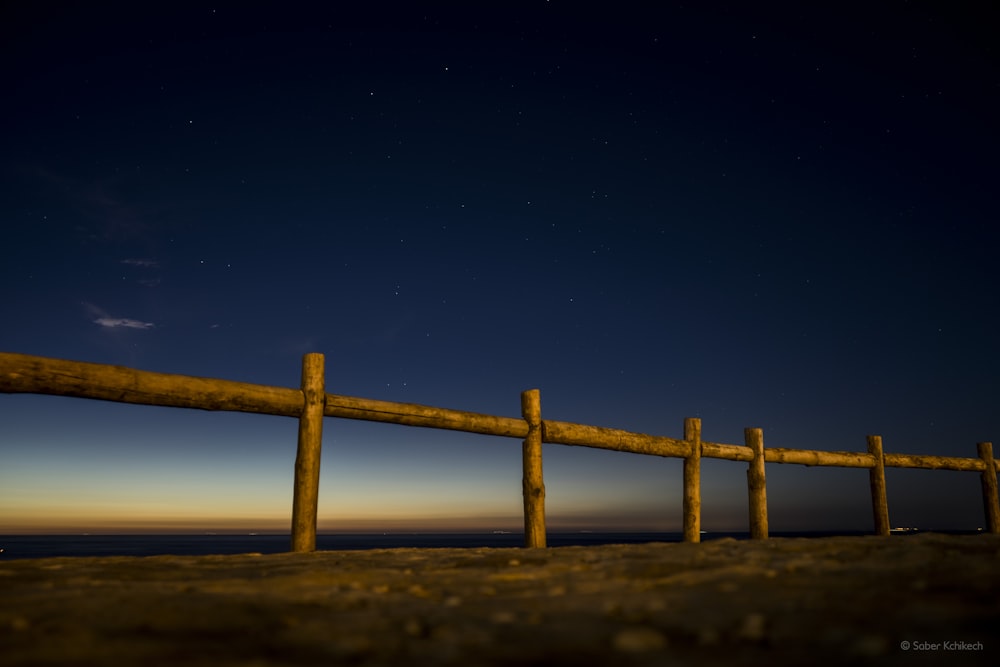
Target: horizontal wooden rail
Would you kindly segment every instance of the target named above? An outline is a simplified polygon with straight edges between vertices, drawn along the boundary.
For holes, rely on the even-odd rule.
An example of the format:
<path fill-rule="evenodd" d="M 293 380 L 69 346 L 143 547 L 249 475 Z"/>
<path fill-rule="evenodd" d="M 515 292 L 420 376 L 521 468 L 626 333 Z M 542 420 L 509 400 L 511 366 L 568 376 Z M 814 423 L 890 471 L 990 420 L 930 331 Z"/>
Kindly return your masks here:
<path fill-rule="evenodd" d="M 744 445 L 737 445 L 704 441 L 702 443 L 702 457 L 748 462 L 753 459 L 753 454 L 751 448 Z"/>
<path fill-rule="evenodd" d="M 874 459 L 868 453 L 836 451 L 808 450 L 781 448 L 765 448 L 764 453 L 764 460 L 768 462 L 814 466 L 825 466 L 870 468 L 874 466 Z M 753 460 L 752 448 L 746 446 L 712 442 L 702 442 L 702 457 L 748 462 Z"/>
<path fill-rule="evenodd" d="M 765 449 L 765 462 L 817 466 L 871 468 L 875 466 L 874 457 L 869 453 L 857 452 L 793 449 L 776 447 Z M 981 458 L 955 457 L 885 453 L 884 458 L 886 467 L 929 469 L 981 472 L 985 470 L 985 464 Z M 753 458 L 751 449 L 745 446 L 712 442 L 702 442 L 702 457 L 749 462 Z M 1000 463 L 996 463 L 996 468 L 1000 473 Z"/>
<path fill-rule="evenodd" d="M 137 404 L 225 411 L 233 411 L 299 417 L 303 411 L 304 401 L 302 390 L 208 378 L 143 371 L 125 367 L 63 360 L 9 353 L 0 353 L 0 393 L 31 393 L 68 396 Z"/>
<path fill-rule="evenodd" d="M 823 466 L 869 468 L 874 467 L 875 463 L 874 458 L 869 453 L 861 453 L 837 451 L 826 451 L 772 448 L 768 448 L 764 450 L 765 461 L 790 464 L 799 464 L 809 466 Z"/>
<path fill-rule="evenodd" d="M 976 458 L 953 457 L 884 453 L 885 466 L 904 468 L 943 469 L 961 471 L 985 471 L 985 464 L 982 459 Z"/>
<path fill-rule="evenodd" d="M 343 396 L 327 393 L 324 411 L 325 416 L 364 420 L 405 425 L 454 430 L 490 435 L 523 438 L 528 434 L 528 425 L 524 420 L 428 406 Z"/>
<path fill-rule="evenodd" d="M 542 420 L 542 438 L 543 442 L 567 445 L 583 446 L 635 453 L 668 457 L 687 457 L 691 451 L 691 443 L 681 440 L 626 431 L 622 430 L 549 420 Z"/>

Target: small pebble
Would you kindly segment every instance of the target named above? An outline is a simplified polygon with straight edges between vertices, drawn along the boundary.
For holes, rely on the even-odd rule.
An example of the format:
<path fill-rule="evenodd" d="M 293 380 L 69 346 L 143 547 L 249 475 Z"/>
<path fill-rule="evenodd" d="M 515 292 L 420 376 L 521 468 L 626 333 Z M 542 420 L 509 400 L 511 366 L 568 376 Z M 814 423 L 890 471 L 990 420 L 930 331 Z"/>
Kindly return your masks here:
<path fill-rule="evenodd" d="M 616 633 L 613 642 L 616 650 L 628 653 L 642 653 L 660 650 L 666 646 L 667 642 L 666 637 L 660 632 L 651 628 L 630 628 Z"/>
<path fill-rule="evenodd" d="M 763 615 L 759 613 L 751 613 L 744 618 L 737 633 L 740 638 L 749 641 L 759 641 L 763 639 L 765 635 L 765 619 Z"/>
<path fill-rule="evenodd" d="M 344 657 L 348 657 L 354 660 L 366 654 L 371 653 L 374 647 L 372 641 L 366 637 L 357 636 L 353 637 L 338 638 L 330 644 L 331 649 L 336 653 Z"/>
<path fill-rule="evenodd" d="M 411 637 L 425 637 L 429 634 L 427 626 L 421 620 L 414 618 L 410 618 L 404 624 L 404 633 Z"/>
<path fill-rule="evenodd" d="M 853 642 L 850 647 L 850 653 L 861 656 L 879 656 L 885 654 L 888 648 L 888 642 L 884 637 L 872 635 L 868 635 L 860 638 Z"/>
<path fill-rule="evenodd" d="M 698 644 L 704 646 L 710 646 L 718 644 L 720 640 L 720 635 L 717 629 L 709 627 L 698 629 L 697 636 Z"/>
<path fill-rule="evenodd" d="M 662 611 L 666 609 L 666 604 L 663 600 L 655 599 L 647 602 L 645 608 L 647 612 L 657 612 Z"/>
<path fill-rule="evenodd" d="M 30 623 L 25 617 L 15 616 L 9 620 L 9 625 L 10 629 L 17 632 L 21 632 L 29 629 Z"/>
<path fill-rule="evenodd" d="M 512 624 L 515 620 L 515 616 L 512 612 L 506 611 L 499 611 L 493 613 L 490 618 L 493 623 L 500 624 Z"/>

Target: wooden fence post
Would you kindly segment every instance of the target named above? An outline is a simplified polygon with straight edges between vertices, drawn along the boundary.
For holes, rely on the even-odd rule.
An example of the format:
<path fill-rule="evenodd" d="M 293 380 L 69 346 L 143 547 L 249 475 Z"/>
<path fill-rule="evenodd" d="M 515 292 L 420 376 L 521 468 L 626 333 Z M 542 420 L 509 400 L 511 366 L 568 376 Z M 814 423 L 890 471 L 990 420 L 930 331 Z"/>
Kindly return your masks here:
<path fill-rule="evenodd" d="M 299 422 L 297 453 L 295 463 L 293 498 L 291 547 L 294 552 L 315 552 L 316 539 L 323 416 L 325 399 L 324 356 L 319 353 L 310 353 L 303 357 L 301 386 L 304 397 L 304 406 Z"/>
<path fill-rule="evenodd" d="M 697 418 L 686 418 L 684 422 L 684 440 L 691 443 L 691 452 L 684 458 L 683 471 L 683 501 L 682 505 L 684 542 L 700 543 L 701 509 L 700 476 L 701 450 L 701 420 Z"/>
<path fill-rule="evenodd" d="M 521 406 L 522 416 L 528 424 L 528 433 L 522 444 L 522 465 L 523 471 L 522 486 L 524 514 L 525 548 L 546 548 L 545 509 L 545 492 L 542 467 L 542 440 L 540 394 L 539 389 L 531 389 L 521 393 Z"/>
<path fill-rule="evenodd" d="M 869 471 L 875 534 L 883 536 L 889 536 L 890 528 L 887 500 L 883 447 L 881 436 L 871 435 L 867 437 L 867 451 L 875 458 L 875 465 Z"/>
<path fill-rule="evenodd" d="M 979 458 L 985 463 L 985 469 L 982 474 L 981 478 L 986 525 L 989 532 L 995 534 L 1000 534 L 1000 500 L 998 490 L 997 471 L 993 454 L 991 442 L 977 443 L 977 450 Z"/>
<path fill-rule="evenodd" d="M 751 539 L 768 539 L 769 535 L 766 493 L 765 461 L 762 428 L 746 428 L 744 432 L 746 446 L 752 450 L 753 458 L 748 464 L 747 477 L 749 500 L 749 515 L 750 535 Z"/>

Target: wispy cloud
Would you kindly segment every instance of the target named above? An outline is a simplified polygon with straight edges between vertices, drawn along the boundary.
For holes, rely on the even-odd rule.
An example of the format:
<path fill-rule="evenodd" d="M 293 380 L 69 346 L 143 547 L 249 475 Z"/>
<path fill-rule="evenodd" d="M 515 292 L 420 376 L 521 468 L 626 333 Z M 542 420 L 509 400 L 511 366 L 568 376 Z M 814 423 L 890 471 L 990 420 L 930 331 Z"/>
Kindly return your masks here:
<path fill-rule="evenodd" d="M 113 317 L 103 309 L 89 302 L 82 302 L 82 304 L 92 318 L 92 322 L 104 328 L 111 329 L 115 329 L 122 328 L 143 330 L 155 328 L 154 323 L 128 318 Z"/>
<path fill-rule="evenodd" d="M 132 266 L 144 268 L 156 268 L 159 266 L 159 262 L 153 259 L 141 258 L 128 258 L 121 260 L 121 263 Z"/>
<path fill-rule="evenodd" d="M 94 323 L 106 328 L 120 328 L 143 329 L 149 329 L 154 328 L 154 324 L 133 319 L 125 318 L 114 318 L 102 317 L 94 320 Z"/>

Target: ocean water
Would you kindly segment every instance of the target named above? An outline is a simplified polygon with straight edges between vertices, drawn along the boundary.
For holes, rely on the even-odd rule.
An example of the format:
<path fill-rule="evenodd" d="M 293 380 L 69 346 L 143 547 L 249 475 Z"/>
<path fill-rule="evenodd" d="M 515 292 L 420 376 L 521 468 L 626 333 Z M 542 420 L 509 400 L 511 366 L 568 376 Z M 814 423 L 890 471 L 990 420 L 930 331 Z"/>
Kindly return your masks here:
<path fill-rule="evenodd" d="M 177 535 L 145 534 L 115 535 L 0 535 L 0 561 L 25 558 L 112 556 L 198 555 L 256 553 L 269 554 L 287 552 L 290 548 L 290 536 L 286 534 L 199 534 Z M 523 533 L 379 533 L 375 534 L 321 534 L 317 536 L 317 550 L 359 550 L 409 547 L 426 548 L 474 548 L 478 547 L 513 548 L 524 546 Z M 548 546 L 579 546 L 682 541 L 682 533 L 622 532 L 550 532 L 547 536 Z M 774 537 L 814 537 L 870 534 L 860 531 L 770 533 Z M 750 534 L 743 532 L 712 532 L 702 534 L 703 541 L 725 537 L 747 539 Z"/>

